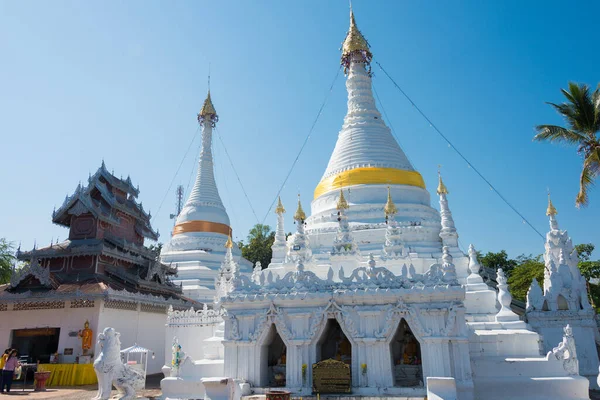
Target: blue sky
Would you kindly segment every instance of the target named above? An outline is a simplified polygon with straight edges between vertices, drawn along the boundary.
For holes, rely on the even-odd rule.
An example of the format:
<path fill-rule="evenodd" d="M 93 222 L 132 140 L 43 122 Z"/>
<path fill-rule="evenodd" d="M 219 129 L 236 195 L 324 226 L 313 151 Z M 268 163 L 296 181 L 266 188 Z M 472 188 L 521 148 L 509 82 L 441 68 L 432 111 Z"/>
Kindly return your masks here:
<path fill-rule="evenodd" d="M 260 220 L 265 216 L 320 107 L 339 66 L 339 48 L 348 26 L 347 1 L 262 1 L 151 1 L 65 2 L 0 1 L 0 129 L 2 148 L 0 171 L 4 191 L 0 199 L 0 236 L 28 247 L 67 237 L 67 230 L 51 224 L 51 211 L 104 161 L 117 175 L 130 176 L 141 189 L 140 200 L 154 214 L 153 225 L 161 231 L 161 241 L 168 240 L 177 184 L 190 189 L 200 142 L 196 117 L 206 93 L 209 62 L 213 100 L 221 119 L 218 129 Z M 545 101 L 562 102 L 560 90 L 570 80 L 597 85 L 600 53 L 594 50 L 599 2 L 524 2 L 360 1 L 353 1 L 358 26 L 371 43 L 374 57 L 482 173 L 543 233 L 547 232 L 546 189 L 550 187 L 561 227 L 568 230 L 575 243 L 591 242 L 600 247 L 597 225 L 600 214 L 600 190 L 591 191 L 591 206 L 578 211 L 574 206 L 581 163 L 575 149 L 531 142 L 536 123 L 563 123 Z M 543 240 L 503 203 L 437 135 L 374 65 L 374 84 L 401 145 L 434 194 L 437 166 L 441 164 L 462 246 L 472 243 L 481 251 L 506 249 L 511 256 L 543 252 Z M 297 192 L 301 193 L 306 208 L 326 166 L 347 108 L 344 78 L 340 75 L 306 148 L 281 195 L 285 205 L 293 212 Z M 239 240 L 256 221 L 217 137 L 214 151 L 219 189 Z M 160 205 L 194 134 L 196 138 L 160 210 Z M 265 222 L 275 226 L 272 211 Z M 288 211 L 287 230 L 294 229 Z"/>

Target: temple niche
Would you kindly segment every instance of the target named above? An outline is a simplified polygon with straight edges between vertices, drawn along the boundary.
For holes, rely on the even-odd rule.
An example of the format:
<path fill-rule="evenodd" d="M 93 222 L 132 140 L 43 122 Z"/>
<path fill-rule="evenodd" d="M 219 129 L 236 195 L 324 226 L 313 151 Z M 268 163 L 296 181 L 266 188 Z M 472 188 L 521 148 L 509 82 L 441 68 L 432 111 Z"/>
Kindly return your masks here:
<path fill-rule="evenodd" d="M 392 367 L 394 374 L 394 386 L 403 387 L 423 386 L 423 381 L 421 351 L 420 345 L 410 328 L 403 318 L 399 323 L 395 334 L 390 344 L 391 359 L 393 364 Z"/>
<path fill-rule="evenodd" d="M 263 386 L 278 387 L 284 387 L 286 384 L 286 368 L 287 348 L 278 332 L 274 324 L 270 328 L 269 332 L 263 346 L 263 363 L 262 368 L 266 367 L 266 373 L 262 374 L 264 382 Z"/>
<path fill-rule="evenodd" d="M 331 359 L 343 362 L 347 364 L 351 364 L 352 356 L 352 347 L 350 342 L 342 330 L 341 327 L 336 319 L 329 319 L 322 334 L 320 339 L 317 343 L 317 360 L 320 361 Z"/>

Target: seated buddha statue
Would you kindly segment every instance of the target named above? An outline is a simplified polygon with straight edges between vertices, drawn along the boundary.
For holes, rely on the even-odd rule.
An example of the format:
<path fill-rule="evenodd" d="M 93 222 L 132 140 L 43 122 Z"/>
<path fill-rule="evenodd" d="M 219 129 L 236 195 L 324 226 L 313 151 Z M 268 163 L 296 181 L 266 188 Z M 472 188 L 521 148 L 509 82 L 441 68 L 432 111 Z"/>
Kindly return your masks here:
<path fill-rule="evenodd" d="M 404 347 L 403 360 L 403 364 L 415 364 L 417 359 L 417 345 L 416 341 L 414 337 L 411 337 L 407 342 Z"/>

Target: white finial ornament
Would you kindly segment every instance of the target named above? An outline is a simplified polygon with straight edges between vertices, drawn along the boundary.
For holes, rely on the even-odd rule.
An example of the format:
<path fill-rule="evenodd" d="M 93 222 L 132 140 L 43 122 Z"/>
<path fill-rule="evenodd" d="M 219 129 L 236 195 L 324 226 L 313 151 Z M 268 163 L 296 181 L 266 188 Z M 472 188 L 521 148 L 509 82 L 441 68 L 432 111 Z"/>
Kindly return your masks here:
<path fill-rule="evenodd" d="M 499 268 L 497 272 L 497 284 L 498 292 L 497 299 L 501 306 L 500 310 L 495 317 L 496 322 L 518 322 L 520 317 L 509 308 L 512 302 L 512 296 L 508 289 L 507 279 L 505 274 L 502 268 Z"/>
<path fill-rule="evenodd" d="M 457 284 L 457 278 L 455 266 L 453 263 L 453 259 L 449 251 L 448 245 L 442 248 L 443 254 L 442 258 L 443 262 L 442 266 L 443 276 L 443 280 L 450 284 Z"/>
<path fill-rule="evenodd" d="M 481 266 L 478 261 L 477 256 L 477 252 L 472 244 L 470 244 L 468 252 L 469 258 L 469 266 L 470 274 L 467 278 L 467 284 L 479 284 L 483 283 L 483 280 L 479 273 L 481 268 Z"/>

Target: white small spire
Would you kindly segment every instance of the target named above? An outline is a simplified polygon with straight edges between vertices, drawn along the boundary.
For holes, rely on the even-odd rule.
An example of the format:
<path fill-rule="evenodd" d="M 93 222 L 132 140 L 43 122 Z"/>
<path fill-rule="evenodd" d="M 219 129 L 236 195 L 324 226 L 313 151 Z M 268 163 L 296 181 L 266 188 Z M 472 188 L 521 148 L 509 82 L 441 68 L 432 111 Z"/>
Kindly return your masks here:
<path fill-rule="evenodd" d="M 271 247 L 272 251 L 272 256 L 271 263 L 282 263 L 284 260 L 286 252 L 286 239 L 284 225 L 284 217 L 285 209 L 281 201 L 281 199 L 279 196 L 277 206 L 275 212 L 277 216 L 277 224 L 274 243 Z"/>
<path fill-rule="evenodd" d="M 344 255 L 358 255 L 358 249 L 356 245 L 348 222 L 348 218 L 344 212 L 350 207 L 344 197 L 343 190 L 340 190 L 340 196 L 337 203 L 337 212 L 338 228 L 336 237 L 334 240 L 331 252 L 331 256 Z"/>
<path fill-rule="evenodd" d="M 458 236 L 453 219 L 452 214 L 449 208 L 447 197 L 448 191 L 442 180 L 440 169 L 438 167 L 439 185 L 437 191 L 439 198 L 441 221 L 441 230 L 439 235 L 442 240 L 443 245 L 455 248 L 458 247 Z"/>

